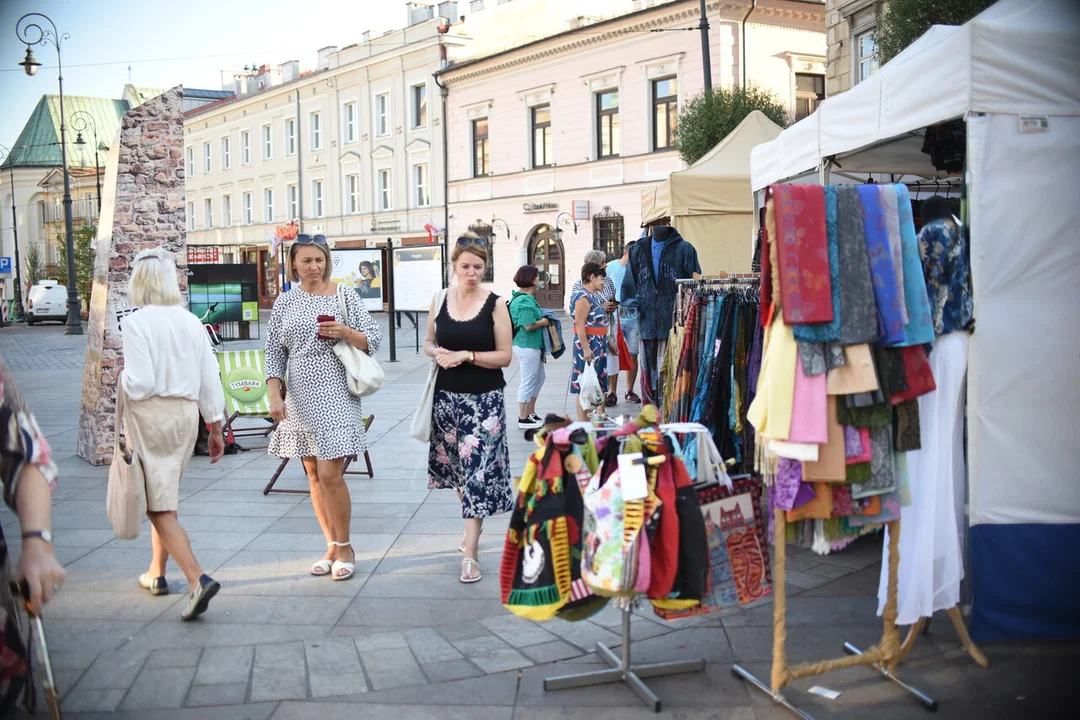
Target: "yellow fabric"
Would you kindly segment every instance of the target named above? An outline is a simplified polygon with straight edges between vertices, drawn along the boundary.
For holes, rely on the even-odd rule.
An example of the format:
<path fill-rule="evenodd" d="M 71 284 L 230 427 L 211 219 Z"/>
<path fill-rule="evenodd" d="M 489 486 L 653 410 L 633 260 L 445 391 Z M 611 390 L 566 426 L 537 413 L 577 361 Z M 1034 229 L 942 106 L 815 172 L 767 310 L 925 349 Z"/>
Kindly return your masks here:
<path fill-rule="evenodd" d="M 803 480 L 807 482 L 811 481 L 832 482 L 846 482 L 846 448 L 843 428 L 837 417 L 837 398 L 830 395 L 827 399 L 827 415 L 828 443 L 819 447 L 819 458 L 817 462 L 803 462 Z"/>
<path fill-rule="evenodd" d="M 748 419 L 761 437 L 778 440 L 787 440 L 790 432 L 798 347 L 791 328 L 783 324 L 781 312 L 777 311 L 766 335 L 766 343 L 757 385 L 758 392 L 747 413 Z"/>
<path fill-rule="evenodd" d="M 673 402 L 679 358 L 685 332 L 685 327 L 673 327 L 669 335 L 664 357 L 661 363 L 660 373 L 663 390 L 663 408 L 662 417 L 670 419 Z"/>

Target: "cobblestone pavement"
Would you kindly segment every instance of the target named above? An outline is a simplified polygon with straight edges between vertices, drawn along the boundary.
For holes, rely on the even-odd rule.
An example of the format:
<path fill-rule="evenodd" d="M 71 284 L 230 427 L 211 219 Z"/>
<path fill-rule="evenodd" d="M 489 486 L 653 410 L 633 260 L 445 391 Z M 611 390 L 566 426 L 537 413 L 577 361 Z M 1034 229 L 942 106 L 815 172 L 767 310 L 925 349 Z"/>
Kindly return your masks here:
<path fill-rule="evenodd" d="M 498 601 L 498 569 L 506 516 L 487 522 L 479 557 L 486 577 L 477 586 L 458 583 L 460 514 L 453 493 L 426 489 L 426 448 L 408 437 L 408 424 L 427 371 L 425 358 L 415 354 L 411 329 L 399 336 L 399 363 L 390 364 L 382 351 L 389 385 L 364 403 L 376 416 L 372 431 L 375 478 L 349 477 L 358 576 L 346 583 L 311 577 L 307 568 L 322 552 L 323 538 L 306 496 L 260 493 L 278 463 L 261 449 L 225 457 L 218 465 L 194 457 L 181 487 L 180 515 L 200 562 L 224 587 L 202 620 L 183 624 L 179 617 L 186 587 L 179 569 L 170 562 L 171 595 L 151 598 L 135 584 L 150 559 L 148 531 L 132 542 L 114 539 L 103 511 L 107 471 L 74 457 L 84 338 L 64 336 L 59 325 L 0 329 L 0 347 L 51 442 L 62 471 L 52 514 L 57 553 L 69 572 L 67 585 L 46 610 L 47 633 L 65 712 L 76 717 L 289 719 L 384 718 L 654 718 L 625 685 L 543 692 L 542 678 L 602 667 L 593 651 L 596 641 L 619 645 L 619 614 L 609 609 L 588 621 L 534 623 L 511 616 Z M 650 680 L 672 718 L 782 718 L 788 715 L 730 673 L 735 660 L 767 679 L 771 657 L 772 603 L 668 624 L 643 611 L 632 619 L 633 656 L 640 663 L 701 656 L 709 662 L 704 673 Z M 902 668 L 902 675 L 941 702 L 940 716 L 960 718 L 1056 717 L 1080 654 L 1075 645 L 1008 645 L 984 647 L 994 665 L 981 670 L 960 649 L 949 623 L 939 618 Z M 845 639 L 865 648 L 877 641 L 881 626 L 875 615 L 881 536 L 869 536 L 842 552 L 823 557 L 789 547 L 788 660 L 811 660 L 840 654 Z M 815 717 L 876 718 L 922 717 L 924 712 L 911 698 L 864 667 L 795 683 L 788 693 Z M 567 396 L 568 357 L 550 364 L 539 411 L 571 409 Z M 521 467 L 531 446 L 515 431 L 511 441 L 512 462 Z M 283 475 L 280 487 L 303 488 L 307 482 L 295 463 Z M 4 509 L 0 521 L 18 551 L 15 516 Z M 831 701 L 804 691 L 819 684 L 844 693 Z M 513 423 L 515 393 L 510 391 L 507 414 Z M 516 388 L 516 366 L 508 372 L 508 387 Z"/>

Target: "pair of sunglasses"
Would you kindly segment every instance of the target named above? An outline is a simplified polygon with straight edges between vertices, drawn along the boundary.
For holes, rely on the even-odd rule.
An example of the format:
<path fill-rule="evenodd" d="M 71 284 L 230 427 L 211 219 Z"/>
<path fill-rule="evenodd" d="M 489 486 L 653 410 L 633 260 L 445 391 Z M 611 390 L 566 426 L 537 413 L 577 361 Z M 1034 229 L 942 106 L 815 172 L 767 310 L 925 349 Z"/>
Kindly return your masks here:
<path fill-rule="evenodd" d="M 296 244 L 305 245 L 312 244 L 323 245 L 327 245 L 327 239 L 325 235 L 321 234 L 317 235 L 299 234 L 295 241 Z"/>
<path fill-rule="evenodd" d="M 467 246 L 474 245 L 480 247 L 486 247 L 487 243 L 487 240 L 483 238 L 479 238 L 459 237 L 456 242 L 458 246 L 466 247 Z"/>

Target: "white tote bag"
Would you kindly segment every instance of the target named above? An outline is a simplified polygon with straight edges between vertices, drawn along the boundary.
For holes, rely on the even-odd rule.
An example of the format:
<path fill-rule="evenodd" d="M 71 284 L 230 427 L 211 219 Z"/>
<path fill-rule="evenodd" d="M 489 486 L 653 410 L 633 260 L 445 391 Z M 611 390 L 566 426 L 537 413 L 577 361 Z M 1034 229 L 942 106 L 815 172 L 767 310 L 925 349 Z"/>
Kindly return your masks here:
<path fill-rule="evenodd" d="M 432 427 L 432 422 L 435 388 L 439 367 L 437 363 L 432 359 L 427 380 L 411 424 L 410 435 L 421 442 L 430 442 Z M 445 303 L 447 292 L 446 288 L 438 292 L 435 304 L 435 315 L 428 320 L 433 323 Z"/>
<path fill-rule="evenodd" d="M 349 343 L 342 338 L 333 347 L 333 351 L 346 370 L 349 391 L 353 396 L 364 397 L 372 394 L 381 388 L 385 380 L 385 373 L 379 364 L 372 356 Z M 343 292 L 347 291 L 344 285 L 339 284 L 337 295 L 344 324 L 350 326 L 347 305 Z"/>
<path fill-rule="evenodd" d="M 114 454 L 110 468 L 107 488 L 106 507 L 107 515 L 116 537 L 123 539 L 133 539 L 138 536 L 142 520 L 146 517 L 147 505 L 144 470 L 139 456 L 124 433 L 124 421 L 126 397 L 122 384 L 118 383 L 116 405 Z"/>

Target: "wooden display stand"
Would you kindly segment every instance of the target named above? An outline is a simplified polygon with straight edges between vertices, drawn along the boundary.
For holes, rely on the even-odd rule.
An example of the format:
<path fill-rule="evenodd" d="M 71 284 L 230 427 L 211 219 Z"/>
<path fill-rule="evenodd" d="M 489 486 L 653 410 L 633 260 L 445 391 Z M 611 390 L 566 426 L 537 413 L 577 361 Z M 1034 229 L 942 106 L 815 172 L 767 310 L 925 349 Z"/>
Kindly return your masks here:
<path fill-rule="evenodd" d="M 782 688 L 795 680 L 849 667 L 870 665 L 882 675 L 914 696 L 931 712 L 937 711 L 937 702 L 919 690 L 905 683 L 894 674 L 896 667 L 910 652 L 919 633 L 929 618 L 924 618 L 912 626 L 903 644 L 899 643 L 899 633 L 896 623 L 900 520 L 894 520 L 889 523 L 889 554 L 887 591 L 883 617 L 883 634 L 879 643 L 863 652 L 848 642 L 843 645 L 847 656 L 835 659 L 789 666 L 786 659 L 786 515 L 783 509 L 774 509 L 773 584 L 774 607 L 773 624 L 774 635 L 771 686 L 767 684 L 736 663 L 732 669 L 733 673 L 769 695 L 772 700 L 805 720 L 814 720 L 811 716 L 800 710 L 781 694 Z M 989 666 L 986 658 L 970 639 L 958 608 L 952 608 L 948 612 L 967 651 L 982 667 Z"/>

